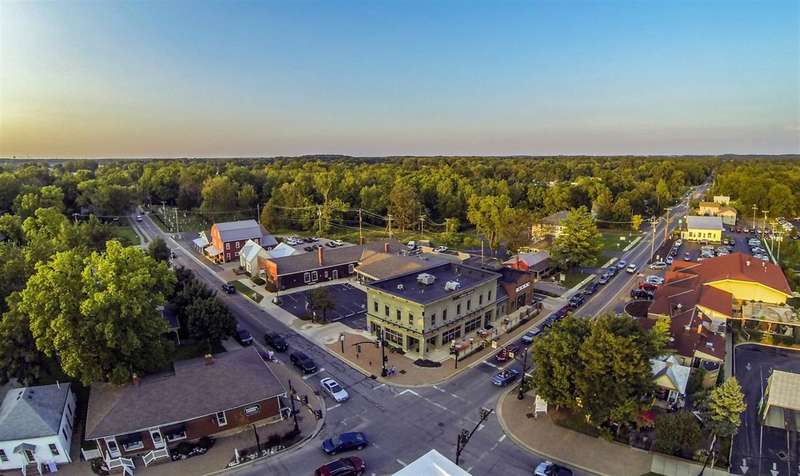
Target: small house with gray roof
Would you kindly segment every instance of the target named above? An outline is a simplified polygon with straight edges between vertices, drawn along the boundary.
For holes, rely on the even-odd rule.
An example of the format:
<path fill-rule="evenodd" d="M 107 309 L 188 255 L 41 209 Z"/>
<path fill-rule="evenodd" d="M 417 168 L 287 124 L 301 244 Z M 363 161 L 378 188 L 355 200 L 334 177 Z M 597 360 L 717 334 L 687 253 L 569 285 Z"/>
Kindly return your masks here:
<path fill-rule="evenodd" d="M 69 452 L 72 439 L 74 418 L 76 409 L 76 400 L 69 383 L 9 389 L 0 406 L 0 470 L 20 470 L 24 474 L 30 471 L 40 474 L 57 468 L 59 464 L 71 463 Z"/>
<path fill-rule="evenodd" d="M 85 439 L 96 441 L 98 448 L 109 464 L 141 456 L 145 464 L 161 458 L 169 458 L 169 449 L 183 441 L 191 441 L 231 430 L 244 428 L 255 422 L 270 423 L 281 421 L 287 414 L 285 401 L 286 391 L 256 349 L 252 347 L 197 359 L 175 362 L 173 372 L 137 378 L 127 385 L 94 384 L 91 389 L 86 420 Z"/>
<path fill-rule="evenodd" d="M 223 262 L 238 261 L 240 252 L 248 240 L 252 240 L 267 251 L 277 245 L 277 240 L 271 235 L 254 219 L 230 222 L 216 223 L 210 228 L 211 243 L 204 248 L 205 254 L 217 262 Z"/>

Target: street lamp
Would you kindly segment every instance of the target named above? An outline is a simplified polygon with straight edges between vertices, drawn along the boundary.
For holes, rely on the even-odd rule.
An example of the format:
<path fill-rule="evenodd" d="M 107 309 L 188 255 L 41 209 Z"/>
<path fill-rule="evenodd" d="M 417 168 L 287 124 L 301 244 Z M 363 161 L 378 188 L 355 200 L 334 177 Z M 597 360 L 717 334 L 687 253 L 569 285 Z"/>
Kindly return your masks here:
<path fill-rule="evenodd" d="M 525 348 L 523 358 L 522 376 L 518 391 L 518 395 L 517 396 L 518 400 L 524 399 L 524 389 L 526 377 L 527 363 L 527 358 L 528 348 L 526 345 Z"/>

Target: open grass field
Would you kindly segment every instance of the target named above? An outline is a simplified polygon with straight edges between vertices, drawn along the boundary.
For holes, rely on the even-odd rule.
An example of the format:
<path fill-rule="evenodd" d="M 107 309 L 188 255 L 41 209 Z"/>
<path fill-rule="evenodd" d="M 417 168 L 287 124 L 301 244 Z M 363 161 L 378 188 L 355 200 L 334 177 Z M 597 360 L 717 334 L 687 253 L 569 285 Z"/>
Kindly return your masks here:
<path fill-rule="evenodd" d="M 126 224 L 127 225 L 109 225 L 109 229 L 111 230 L 113 235 L 112 238 L 117 240 L 125 246 L 139 245 L 140 241 L 139 237 L 133 229 L 132 227 Z"/>

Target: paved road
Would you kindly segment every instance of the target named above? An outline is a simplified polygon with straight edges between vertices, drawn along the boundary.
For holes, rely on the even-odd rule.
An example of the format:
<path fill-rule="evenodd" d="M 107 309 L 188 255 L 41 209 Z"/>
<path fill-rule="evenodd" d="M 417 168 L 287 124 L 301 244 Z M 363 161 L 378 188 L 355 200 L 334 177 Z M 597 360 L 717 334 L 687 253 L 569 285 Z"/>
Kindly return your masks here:
<path fill-rule="evenodd" d="M 651 249 L 657 251 L 664 242 L 664 229 L 667 225 L 666 219 L 661 217 L 656 228 L 654 245 L 652 245 L 652 232 L 647 233 L 639 243 L 620 257 L 621 260 L 625 260 L 628 264 L 633 263 L 637 265 L 638 272 L 633 274 L 621 271 L 606 284 L 601 287 L 583 306 L 576 311 L 576 315 L 588 317 L 593 317 L 609 312 L 615 312 L 614 308 L 622 299 L 626 297 L 637 281 L 637 274 L 645 270 L 651 256 Z M 679 225 L 679 219 L 684 217 L 688 210 L 688 201 L 684 200 L 670 210 L 669 229 L 667 235 L 671 234 Z M 702 193 L 706 190 L 709 184 L 703 184 L 694 190 Z"/>
<path fill-rule="evenodd" d="M 283 475 L 312 474 L 317 467 L 334 459 L 323 454 L 320 447 L 323 438 L 344 431 L 364 431 L 373 444 L 358 454 L 366 460 L 369 474 L 392 474 L 433 448 L 450 458 L 455 459 L 456 437 L 461 428 L 472 429 L 479 418 L 479 408 L 484 407 L 494 409 L 502 390 L 490 384 L 489 379 L 497 370 L 493 365 L 481 363 L 445 384 L 425 388 L 405 389 L 379 383 L 364 376 L 292 330 L 240 295 L 219 294 L 243 327 L 247 329 L 261 342 L 264 331 L 275 331 L 287 336 L 291 348 L 303 350 L 317 362 L 320 372 L 306 381 L 318 388 L 318 378 L 331 375 L 348 389 L 352 399 L 340 405 L 328 400 L 326 423 L 320 435 L 301 448 L 233 472 L 246 475 Z M 477 476 L 500 474 L 505 476 L 530 475 L 533 467 L 542 459 L 515 445 L 503 432 L 493 413 L 475 434 L 461 457 L 461 466 Z M 177 255 L 176 263 L 192 270 L 197 277 L 216 289 L 223 282 L 189 252 L 164 235 L 148 216 L 136 225 L 146 236 L 163 236 Z M 519 361 L 508 364 L 520 370 Z M 286 355 L 278 354 L 280 360 L 286 362 Z M 576 471 L 576 475 L 587 474 Z"/>

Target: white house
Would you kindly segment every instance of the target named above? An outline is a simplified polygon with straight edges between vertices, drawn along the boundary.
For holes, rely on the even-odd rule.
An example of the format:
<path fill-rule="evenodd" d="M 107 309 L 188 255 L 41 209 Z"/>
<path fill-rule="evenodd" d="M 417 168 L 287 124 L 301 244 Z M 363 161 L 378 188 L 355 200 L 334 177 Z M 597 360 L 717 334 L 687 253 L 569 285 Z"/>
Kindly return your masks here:
<path fill-rule="evenodd" d="M 71 463 L 69 453 L 73 430 L 73 425 L 76 408 L 76 400 L 69 383 L 33 387 L 15 388 L 8 391 L 0 406 L 0 470 L 22 470 L 26 475 L 26 469 L 35 468 L 37 475 L 46 471 L 43 467 L 54 470 L 58 464 Z"/>
<path fill-rule="evenodd" d="M 260 270 L 259 267 L 259 259 L 267 259 L 269 256 L 269 252 L 260 246 L 261 245 L 252 240 L 248 240 L 239 252 L 240 266 L 252 277 L 258 276 Z"/>

